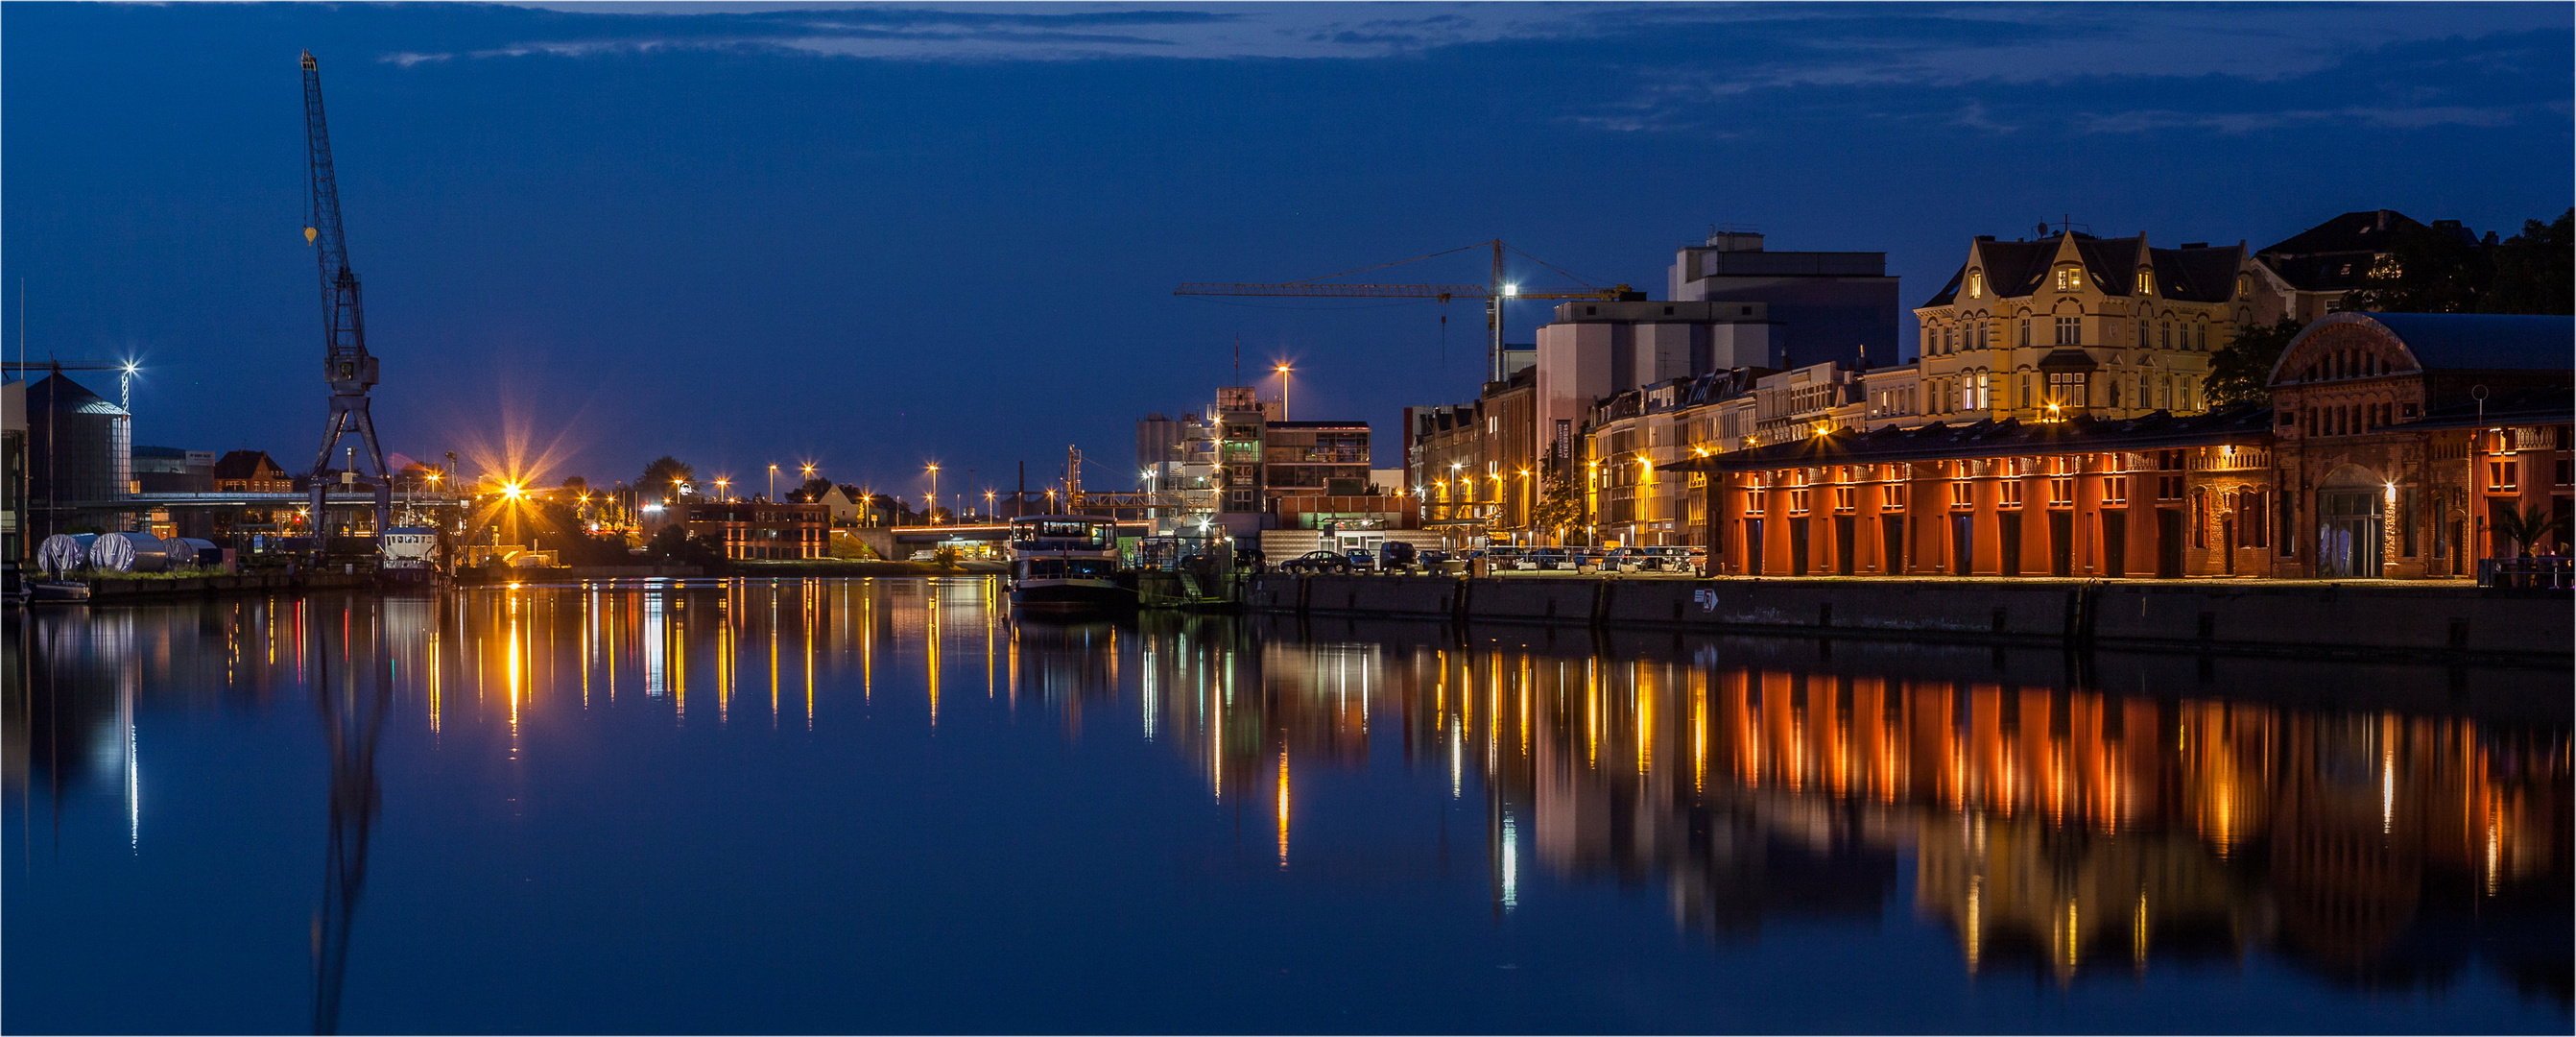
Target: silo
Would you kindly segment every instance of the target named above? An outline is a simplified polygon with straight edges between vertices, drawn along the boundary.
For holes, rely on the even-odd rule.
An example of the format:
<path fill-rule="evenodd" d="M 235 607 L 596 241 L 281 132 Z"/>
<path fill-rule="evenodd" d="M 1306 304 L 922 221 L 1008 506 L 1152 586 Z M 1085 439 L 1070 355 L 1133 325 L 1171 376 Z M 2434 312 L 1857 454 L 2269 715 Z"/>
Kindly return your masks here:
<path fill-rule="evenodd" d="M 68 515 L 50 510 L 80 502 L 115 501 L 127 497 L 130 483 L 130 416 L 115 403 L 102 398 L 57 372 L 27 389 L 29 501 L 32 510 L 46 517 L 43 528 L 57 528 L 78 521 Z"/>

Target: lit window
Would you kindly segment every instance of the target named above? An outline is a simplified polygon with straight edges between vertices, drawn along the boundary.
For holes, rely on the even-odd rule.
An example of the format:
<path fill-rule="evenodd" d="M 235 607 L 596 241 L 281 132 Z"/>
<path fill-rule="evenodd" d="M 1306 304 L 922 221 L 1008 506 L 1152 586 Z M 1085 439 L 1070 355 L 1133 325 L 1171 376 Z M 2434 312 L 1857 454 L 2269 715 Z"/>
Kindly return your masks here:
<path fill-rule="evenodd" d="M 2062 291 L 2072 291 L 2078 289 L 2082 282 L 2082 271 L 2080 267 L 2069 266 L 2060 268 L 2056 271 L 2056 289 Z"/>
<path fill-rule="evenodd" d="M 1968 278 L 1970 298 L 1982 298 L 1982 273 L 1978 271 L 1971 271 Z"/>
<path fill-rule="evenodd" d="M 2146 271 L 2140 271 L 2137 276 L 2137 293 L 2143 295 L 2153 295 L 2153 278 L 2151 273 Z"/>

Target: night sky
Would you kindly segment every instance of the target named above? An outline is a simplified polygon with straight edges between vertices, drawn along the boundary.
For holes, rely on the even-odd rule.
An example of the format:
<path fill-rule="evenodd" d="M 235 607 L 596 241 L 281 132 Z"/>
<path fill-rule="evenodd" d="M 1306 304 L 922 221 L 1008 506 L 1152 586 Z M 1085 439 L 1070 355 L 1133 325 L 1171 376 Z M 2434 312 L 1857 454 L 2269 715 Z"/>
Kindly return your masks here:
<path fill-rule="evenodd" d="M 35 358 L 141 357 L 135 442 L 198 449 L 265 448 L 293 471 L 308 466 L 326 412 L 315 265 L 308 247 L 298 50 L 321 59 L 351 251 L 384 375 L 374 407 L 389 450 L 429 460 L 444 452 L 610 483 L 666 452 L 756 488 L 766 464 L 815 460 L 833 478 L 912 495 L 935 458 L 945 492 L 1042 480 L 1080 443 L 1094 488 L 1132 483 L 1132 423 L 1145 412 L 1197 410 L 1230 378 L 1237 335 L 1246 372 L 1295 361 L 1294 417 L 1373 421 L 1380 467 L 1400 465 L 1400 407 L 1471 400 L 1483 360 L 1477 307 L 1436 303 L 1176 299 L 1177 282 L 1302 279 L 1500 237 L 1565 270 L 1662 294 L 1673 251 L 1718 222 L 1758 226 L 1775 249 L 1885 250 L 1910 306 L 1939 288 L 1976 234 L 2021 235 L 2064 215 L 2100 234 L 2265 245 L 2340 212 L 2384 207 L 2506 233 L 2571 205 L 2571 8 L 2565 4 L 1721 8 L 1517 5 L 579 8 L 9 4 L 0 14 L 0 276 L 26 287 L 26 345 Z M 1372 275 L 1390 280 L 1480 283 L 1483 259 L 1471 252 Z M 1513 309 L 1511 339 L 1529 341 L 1545 305 Z M 1513 274 L 1534 289 L 1568 283 L 1525 260 Z"/>

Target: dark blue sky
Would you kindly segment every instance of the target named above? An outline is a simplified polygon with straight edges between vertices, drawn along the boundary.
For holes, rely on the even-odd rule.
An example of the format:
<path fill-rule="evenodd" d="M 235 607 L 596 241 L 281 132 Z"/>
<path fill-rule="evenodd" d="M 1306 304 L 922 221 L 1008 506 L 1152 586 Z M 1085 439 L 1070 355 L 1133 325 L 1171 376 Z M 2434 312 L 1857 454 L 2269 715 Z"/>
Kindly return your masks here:
<path fill-rule="evenodd" d="M 314 264 L 306 245 L 298 49 L 322 59 L 353 262 L 365 282 L 371 348 L 385 360 L 376 410 L 389 452 L 544 457 L 547 478 L 628 479 L 661 452 L 756 484 L 766 464 L 815 459 L 835 478 L 916 494 L 923 462 L 1007 490 L 1017 460 L 1041 481 L 1074 442 L 1098 460 L 1093 486 L 1131 482 L 1132 422 L 1144 412 L 1197 409 L 1225 382 L 1238 333 L 1248 370 L 1293 357 L 1297 417 L 1363 417 L 1379 427 L 1378 464 L 1395 466 L 1400 407 L 1470 399 L 1482 360 L 1477 310 L 1453 303 L 1444 365 L 1437 305 L 1173 298 L 1178 281 L 1298 279 L 1499 237 L 1570 271 L 1661 292 L 1673 250 L 1717 222 L 1758 225 L 1776 248 L 1886 250 L 1909 305 L 1939 288 L 1974 234 L 2018 235 L 2063 213 L 2101 233 L 2266 244 L 2342 211 L 2384 207 L 2506 232 L 2571 204 L 2571 9 L 2567 4 L 2449 5 L 1631 7 L 1527 5 L 540 9 L 474 6 L 10 5 L 0 11 L 1 275 L 27 284 L 27 342 L 36 357 L 142 356 L 136 442 L 270 451 L 291 469 L 307 465 L 325 413 Z M 1484 272 L 1472 254 L 1398 270 L 1405 279 L 1474 283 Z M 1530 302 L 1511 314 L 1516 342 L 1546 316 Z"/>

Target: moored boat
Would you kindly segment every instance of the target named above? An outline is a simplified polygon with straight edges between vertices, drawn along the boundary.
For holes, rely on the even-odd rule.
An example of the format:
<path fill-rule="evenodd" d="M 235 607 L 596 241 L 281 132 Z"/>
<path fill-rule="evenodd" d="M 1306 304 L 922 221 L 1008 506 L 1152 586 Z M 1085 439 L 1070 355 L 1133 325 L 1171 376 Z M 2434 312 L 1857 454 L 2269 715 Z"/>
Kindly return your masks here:
<path fill-rule="evenodd" d="M 1113 520 L 1084 516 L 1028 516 L 1009 520 L 1010 599 L 1016 610 L 1062 613 L 1113 611 L 1135 607 L 1135 592 L 1118 581 L 1116 526 Z"/>

